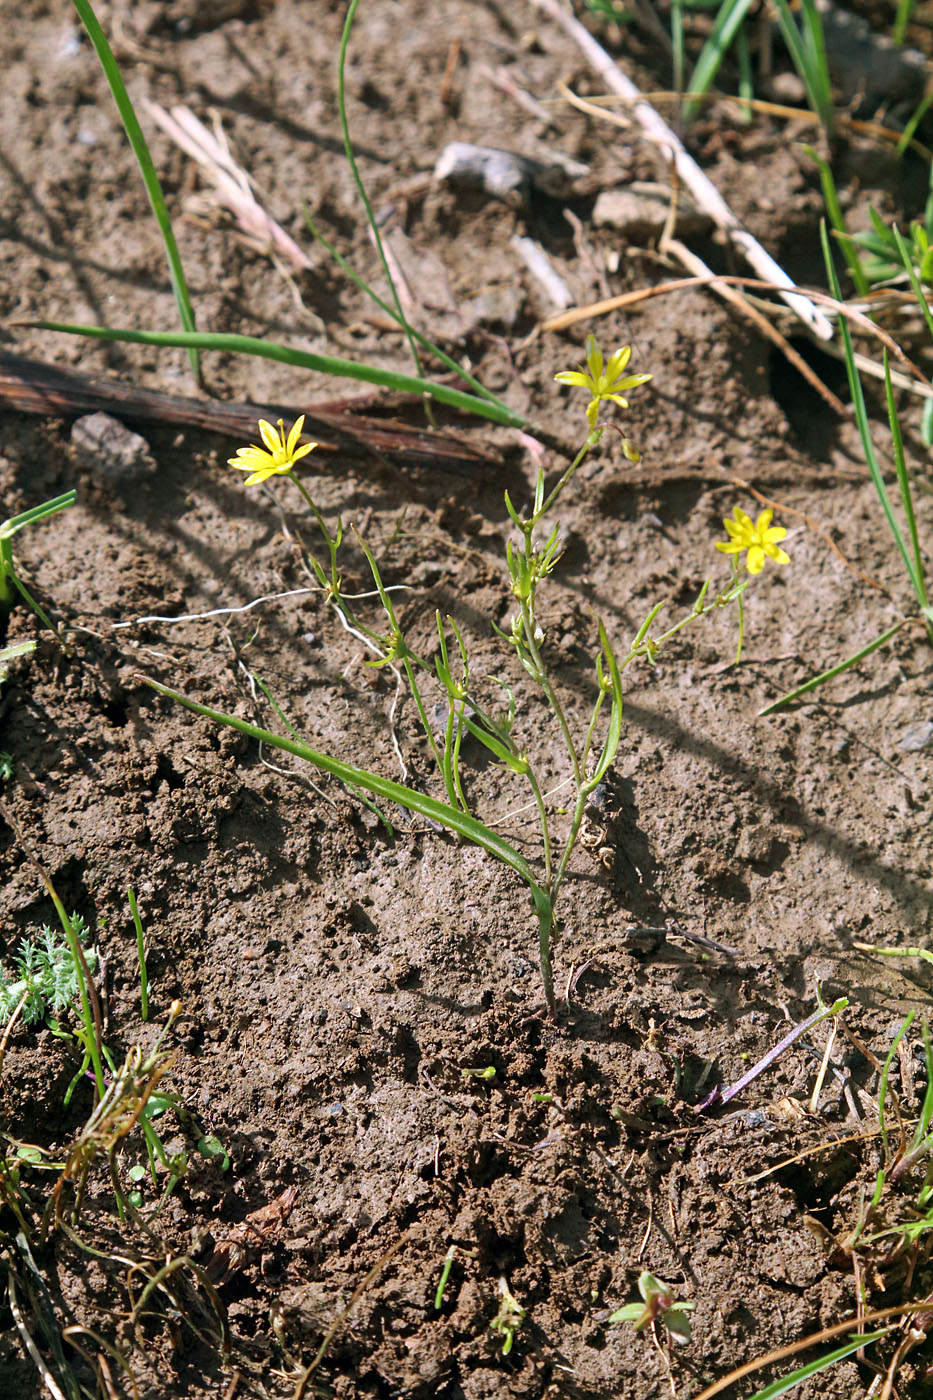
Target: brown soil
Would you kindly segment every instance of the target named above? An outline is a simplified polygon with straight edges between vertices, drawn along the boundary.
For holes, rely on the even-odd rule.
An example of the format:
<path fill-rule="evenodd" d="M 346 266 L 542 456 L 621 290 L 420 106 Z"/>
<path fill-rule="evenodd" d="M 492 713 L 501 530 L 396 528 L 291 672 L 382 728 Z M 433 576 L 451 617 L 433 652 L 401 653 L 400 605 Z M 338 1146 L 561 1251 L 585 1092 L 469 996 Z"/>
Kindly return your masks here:
<path fill-rule="evenodd" d="M 22 574 L 71 639 L 65 652 L 19 607 L 7 640 L 41 638 L 4 687 L 2 744 L 14 763 L 3 797 L 66 905 L 88 918 L 105 961 L 106 1042 L 119 1060 L 133 1044 L 151 1045 L 175 997 L 184 1003 L 168 1082 L 188 1113 L 158 1120 L 169 1148 L 189 1150 L 190 1169 L 150 1228 L 118 1226 L 105 1171 L 94 1177 L 76 1232 L 32 1243 L 47 1294 L 19 1292 L 16 1307 L 43 1352 L 42 1310 L 104 1336 L 132 1363 L 141 1397 L 284 1396 L 372 1269 L 312 1380 L 336 1396 L 632 1398 L 691 1393 L 745 1361 L 841 1320 L 855 1304 L 852 1263 L 838 1247 L 879 1164 L 873 1064 L 841 1036 L 815 1113 L 810 1104 L 827 1027 L 801 1040 L 726 1108 L 696 1111 L 711 1089 L 732 1082 L 824 997 L 849 996 L 848 1026 L 882 1059 L 904 1014 L 929 1006 L 929 973 L 855 952 L 853 943 L 923 945 L 931 929 L 930 749 L 915 746 L 933 711 L 931 651 L 916 628 L 792 712 L 759 719 L 763 704 L 876 636 L 911 605 L 850 425 L 838 423 L 747 327 L 700 289 L 661 297 L 563 336 L 529 334 L 550 308 L 509 240 L 527 232 L 546 248 L 580 303 L 669 277 L 654 255 L 590 221 L 597 190 L 663 174 L 643 143 L 556 104 L 549 130 L 488 80 L 498 67 L 543 101 L 562 79 L 596 90 L 576 49 L 534 10 L 448 0 L 371 0 L 361 7 L 348 68 L 350 123 L 365 183 L 410 243 L 422 324 L 552 440 L 573 442 L 582 400 L 553 384 L 555 370 L 578 366 L 587 329 L 656 376 L 625 421 L 644 458 L 630 468 L 611 432 L 566 497 L 566 553 L 545 601 L 551 658 L 577 725 L 591 702 L 594 608 L 622 648 L 656 600 L 683 611 L 720 560 L 711 547 L 734 504 L 760 509 L 741 479 L 778 504 L 793 565 L 766 569 L 748 596 L 745 661 L 733 668 L 734 614 L 687 633 L 652 668 L 631 668 L 605 862 L 576 854 L 556 954 L 560 1024 L 541 1018 L 534 917 L 518 880 L 483 854 L 399 819 L 393 837 L 339 786 L 153 696 L 141 672 L 266 725 L 276 718 L 247 678 L 254 672 L 311 744 L 397 779 L 393 731 L 417 781 L 433 782 L 410 703 L 389 718 L 394 689 L 313 592 L 199 622 L 148 621 L 236 606 L 305 585 L 306 516 L 286 481 L 249 491 L 225 463 L 239 441 L 159 423 L 144 428 L 155 465 L 131 480 L 79 456 L 67 421 L 0 413 L 0 516 L 77 486 L 77 506 L 15 540 Z M 221 222 L 184 219 L 191 166 L 146 120 L 202 328 L 243 332 L 408 370 L 405 344 L 303 230 L 301 201 L 359 270 L 383 285 L 342 153 L 334 94 L 342 5 L 179 3 L 100 6 L 133 97 L 217 112 L 270 211 L 311 254 L 313 270 L 292 278 Z M 6 349 L 165 391 L 195 393 L 182 351 L 99 345 L 22 328 L 30 317 L 165 329 L 177 323 L 158 232 L 96 60 L 67 7 L 28 0 L 0 41 L 0 337 Z M 503 488 L 526 502 L 536 467 L 517 434 L 462 420 L 454 426 L 491 460 L 458 469 L 345 444 L 311 458 L 306 476 L 326 517 L 359 525 L 391 582 L 413 585 L 402 610 L 414 644 L 430 649 L 435 608 L 454 614 L 474 647 L 475 667 L 517 684 L 518 721 L 551 783 L 563 777 L 556 734 L 492 632 L 508 619 Z M 693 128 L 692 148 L 735 209 L 795 276 L 818 278 L 818 180 L 783 128 L 715 111 Z M 62 1100 L 80 1059 L 74 1042 L 18 1027 L 2 1060 L 0 1122 L 7 1140 L 62 1152 L 91 1110 L 91 1085 Z M 513 206 L 429 184 L 435 156 L 452 139 L 570 155 L 592 167 L 581 193 Z M 346 388 L 264 360 L 207 357 L 212 396 L 305 408 Z M 674 1351 L 608 1319 L 648 1267 L 694 1304 L 692 1342 Z M 54 912 L 18 840 L 0 832 L 4 955 Z M 202 1274 L 185 1265 L 151 1296 L 135 1331 L 128 1313 L 142 1286 L 126 1260 L 165 1261 L 165 1250 L 211 1268 L 233 1337 L 224 1358 Z M 0 1336 L 0 1395 L 46 1394 L 14 1328 Z M 501 813 L 526 797 L 474 749 L 469 788 L 482 812 Z M 128 887 L 136 889 L 148 938 L 152 1023 L 142 1023 Z M 848 158 L 881 203 L 899 193 L 892 159 L 867 146 Z M 803 1396 L 856 1395 L 872 1373 L 853 1358 L 799 1389 Z M 508 1357 L 492 1330 L 502 1276 L 528 1314 Z M 663 58 L 632 30 L 623 62 L 646 89 L 667 83 Z M 864 1278 L 872 1305 L 902 1299 L 904 1261 Z M 933 538 L 929 462 L 911 436 L 922 536 Z M 91 1388 L 95 1339 L 79 1330 L 66 1341 L 73 1373 Z M 909 1116 L 923 1090 L 922 1058 L 893 1074 Z M 228 1172 L 193 1151 L 199 1131 L 216 1135 L 231 1157 Z M 136 1134 L 116 1158 L 123 1181 L 145 1154 Z M 346 547 L 346 587 L 367 585 L 362 554 Z M 23 1182 L 40 1212 L 50 1179 L 28 1172 Z M 440 1310 L 433 1299 L 449 1247 L 458 1247 Z M 517 817 L 509 831 L 536 858 L 533 828 Z M 909 1294 L 922 1299 L 933 1280 L 921 1258 Z M 922 1394 L 922 1351 L 901 1392 Z M 16 1227 L 8 1209 L 2 1227 L 7 1271 Z M 111 1352 L 112 1393 L 131 1393 Z M 723 267 L 722 249 L 701 239 L 697 250 Z"/>

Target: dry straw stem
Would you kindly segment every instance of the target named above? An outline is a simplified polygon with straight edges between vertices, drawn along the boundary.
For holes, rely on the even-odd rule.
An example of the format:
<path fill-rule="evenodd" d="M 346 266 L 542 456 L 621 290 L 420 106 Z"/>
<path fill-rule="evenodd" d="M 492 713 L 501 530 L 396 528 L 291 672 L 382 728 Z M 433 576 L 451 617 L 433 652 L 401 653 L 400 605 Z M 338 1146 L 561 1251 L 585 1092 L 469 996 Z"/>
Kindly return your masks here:
<path fill-rule="evenodd" d="M 777 284 L 759 279 L 729 275 L 711 273 L 675 279 L 655 286 L 637 289 L 582 307 L 577 307 L 549 318 L 540 324 L 542 331 L 559 331 L 579 322 L 620 309 L 631 308 L 644 301 L 688 288 L 721 284 L 765 291 L 779 291 Z M 879 341 L 908 369 L 909 375 L 891 369 L 891 378 L 894 385 L 925 398 L 933 398 L 933 384 L 891 335 L 864 313 L 860 303 L 846 303 L 818 290 L 808 289 L 808 297 L 837 316 L 842 316 Z M 880 380 L 884 379 L 884 368 L 879 362 L 857 353 L 854 360 L 860 371 Z M 822 349 L 838 358 L 842 358 L 842 351 L 834 344 L 825 344 Z"/>
<path fill-rule="evenodd" d="M 690 94 L 690 103 L 723 103 L 736 105 L 748 111 L 819 128 L 821 124 L 819 117 L 808 109 L 780 104 L 761 99 L 712 91 Z M 889 145 L 899 146 L 904 133 L 877 122 L 854 119 L 841 111 L 835 115 L 839 126 L 855 133 L 867 136 Z M 641 100 L 656 106 L 660 104 L 681 104 L 685 95 L 668 89 L 641 93 Z M 913 138 L 907 145 L 927 162 L 933 162 L 933 151 Z M 595 97 L 589 100 L 596 107 L 603 105 L 632 105 L 629 100 L 617 97 Z"/>
<path fill-rule="evenodd" d="M 680 182 L 690 193 L 695 204 L 709 215 L 760 276 L 775 284 L 781 296 L 820 341 L 829 341 L 833 335 L 832 325 L 808 298 L 797 291 L 792 280 L 742 225 L 709 179 L 689 155 L 677 136 L 585 28 L 555 0 L 532 0 L 533 4 L 560 25 L 577 44 L 598 76 L 614 93 L 630 102 L 632 114 L 647 138 L 655 143 L 672 163 Z"/>
<path fill-rule="evenodd" d="M 189 109 L 183 106 L 174 106 L 169 112 L 154 102 L 146 100 L 145 107 L 149 114 L 174 142 L 203 168 L 214 185 L 217 201 L 232 212 L 249 242 L 261 251 L 278 253 L 298 271 L 309 270 L 312 265 L 310 259 L 271 216 L 266 213 L 253 194 L 251 177 L 234 161 L 219 123 L 215 117 L 215 134 L 211 133 Z"/>

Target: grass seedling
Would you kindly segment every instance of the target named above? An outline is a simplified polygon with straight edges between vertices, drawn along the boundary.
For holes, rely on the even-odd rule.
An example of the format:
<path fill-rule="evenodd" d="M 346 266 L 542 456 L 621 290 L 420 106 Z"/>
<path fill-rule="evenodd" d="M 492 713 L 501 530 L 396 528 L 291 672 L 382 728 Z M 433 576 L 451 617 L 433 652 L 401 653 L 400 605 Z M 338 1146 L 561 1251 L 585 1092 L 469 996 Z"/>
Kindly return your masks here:
<path fill-rule="evenodd" d="M 195 318 L 180 257 L 163 193 L 150 152 L 115 58 L 89 0 L 73 0 L 75 8 L 88 34 L 109 85 L 142 176 L 153 212 L 159 225 L 168 262 L 171 281 L 183 330 L 192 332 L 196 330 Z M 196 377 L 201 377 L 197 347 L 190 347 L 188 352 L 191 365 Z"/>
<path fill-rule="evenodd" d="M 762 709 L 761 715 L 771 714 L 854 666 L 892 639 L 908 622 L 921 620 L 929 641 L 933 647 L 933 609 L 930 605 L 926 579 L 926 568 L 919 538 L 909 473 L 907 468 L 901 428 L 895 402 L 887 353 L 884 358 L 886 400 L 898 491 L 907 528 L 906 533 L 898 520 L 874 448 L 865 400 L 847 321 L 843 316 L 839 322 L 854 412 L 870 477 L 897 551 L 900 555 L 917 604 L 917 613 L 899 620 L 851 656 L 815 676 Z M 917 275 L 910 262 L 909 251 L 901 239 L 902 258 L 918 299 L 923 304 L 933 336 L 933 317 L 926 305 Z M 833 295 L 840 300 L 841 293 L 824 223 L 821 230 L 824 255 Z"/>
<path fill-rule="evenodd" d="M 506 1278 L 502 1276 L 499 1280 L 498 1288 L 499 1296 L 499 1308 L 496 1316 L 489 1328 L 502 1338 L 502 1357 L 508 1356 L 512 1349 L 516 1335 L 523 1323 L 527 1313 L 511 1292 Z"/>
<path fill-rule="evenodd" d="M 779 26 L 792 61 L 799 77 L 805 86 L 810 106 L 819 120 L 827 139 L 832 140 L 835 124 L 835 112 L 822 21 L 816 0 L 801 0 L 801 19 L 799 28 L 787 0 L 775 0 Z"/>
<path fill-rule="evenodd" d="M 712 30 L 701 51 L 688 86 L 682 115 L 685 122 L 691 121 L 696 114 L 698 103 L 689 99 L 705 95 L 711 88 L 727 53 L 734 43 L 739 53 L 740 69 L 747 70 L 747 41 L 742 27 L 752 5 L 752 0 L 724 0 L 717 11 Z M 675 80 L 675 90 L 682 91 L 683 59 L 683 26 L 681 17 L 675 29 L 675 19 L 679 6 L 675 5 L 672 10 L 672 35 L 675 53 L 675 77 L 680 73 L 680 84 Z"/>
<path fill-rule="evenodd" d="M 33 598 L 18 575 L 13 561 L 12 540 L 20 531 L 73 505 L 76 498 L 76 492 L 72 490 L 15 516 L 0 524 L 0 623 L 11 610 L 18 592 L 45 627 L 57 635 L 57 630 L 37 601 Z"/>
<path fill-rule="evenodd" d="M 134 890 L 130 888 L 127 893 L 127 897 L 135 929 L 137 954 L 140 982 L 140 1014 L 143 1022 L 148 1021 L 148 980 L 143 930 Z"/>
<path fill-rule="evenodd" d="M 451 1271 L 457 1252 L 457 1246 L 452 1244 L 444 1258 L 440 1279 L 435 1293 L 434 1304 L 435 1310 L 440 1310 L 443 1304 L 444 1296 Z"/>
<path fill-rule="evenodd" d="M 594 658 L 595 697 L 588 722 L 575 732 L 553 677 L 539 605 L 539 589 L 556 567 L 562 552 L 560 525 L 551 515 L 585 457 L 599 444 L 608 427 L 598 419 L 606 402 L 627 408 L 626 393 L 651 377 L 627 372 L 630 350 L 625 347 L 605 361 L 593 337 L 588 338 L 585 370 L 561 372 L 559 382 L 587 391 L 586 432 L 580 450 L 549 492 L 539 470 L 530 511 L 520 512 L 507 494 L 504 502 L 513 528 L 505 548 L 507 580 L 514 610 L 506 629 L 495 631 L 547 703 L 563 744 L 571 793 L 567 828 L 558 836 L 534 762 L 515 735 L 518 703 L 512 687 L 492 676 L 477 683 L 465 639 L 455 619 L 436 614 L 437 646 L 432 656 L 422 655 L 409 644 L 374 554 L 358 535 L 384 615 L 381 627 L 358 615 L 353 600 L 342 592 L 337 555 L 345 534 L 340 520 L 332 531 L 293 468 L 312 448 L 299 444 L 301 420 L 286 433 L 284 425 L 259 424 L 263 445 L 241 448 L 229 464 L 248 473 L 247 485 L 282 475 L 294 482 L 315 521 L 325 549 L 324 563 L 312 556 L 311 567 L 321 589 L 345 628 L 367 645 L 370 666 L 391 666 L 405 678 L 444 796 L 439 798 L 316 750 L 293 734 L 282 736 L 192 700 L 156 682 L 149 682 L 159 694 L 178 701 L 194 712 L 303 759 L 354 789 L 422 816 L 484 850 L 516 872 L 529 890 L 537 918 L 542 985 L 548 1015 L 556 1017 L 551 955 L 556 910 L 589 799 L 615 757 L 621 737 L 622 671 L 637 658 L 653 662 L 657 652 L 684 628 L 717 609 L 736 602 L 767 559 L 788 562 L 776 543 L 784 534 L 766 510 L 755 524 L 739 510 L 727 527 L 731 538 L 718 547 L 733 556 L 731 575 L 714 595 L 708 579 L 691 609 L 657 636 L 651 631 L 665 604 L 653 607 L 622 658 L 618 660 L 603 622 L 596 620 L 599 646 Z M 540 828 L 540 857 L 533 862 L 475 813 L 463 766 L 463 741 L 470 735 L 507 771 L 527 783 Z M 490 683 L 503 694 L 508 708 L 503 715 L 486 696 Z M 437 727 L 432 721 L 431 693 L 438 695 L 445 717 Z M 622 448 L 629 460 L 638 461 L 638 452 L 623 435 Z"/>
<path fill-rule="evenodd" d="M 254 337 L 196 332 L 193 311 L 164 199 L 145 139 L 111 49 L 88 0 L 73 0 L 88 32 L 118 107 L 161 230 L 183 330 L 176 333 L 146 332 L 45 321 L 32 323 L 38 328 L 93 338 L 186 349 L 197 374 L 200 350 L 213 350 L 259 356 L 337 377 L 348 378 L 443 402 L 459 410 L 518 427 L 527 426 L 526 420 L 469 376 L 449 355 L 410 326 L 401 309 L 386 261 L 377 223 L 355 162 L 346 112 L 344 77 L 347 51 L 357 0 L 349 7 L 343 33 L 338 69 L 338 104 L 346 153 L 395 301 L 387 304 L 335 253 L 340 266 L 405 329 L 417 370 L 416 376 L 404 375 L 375 366 L 302 351 Z M 472 395 L 421 377 L 416 345 L 420 345 L 474 389 Z"/>

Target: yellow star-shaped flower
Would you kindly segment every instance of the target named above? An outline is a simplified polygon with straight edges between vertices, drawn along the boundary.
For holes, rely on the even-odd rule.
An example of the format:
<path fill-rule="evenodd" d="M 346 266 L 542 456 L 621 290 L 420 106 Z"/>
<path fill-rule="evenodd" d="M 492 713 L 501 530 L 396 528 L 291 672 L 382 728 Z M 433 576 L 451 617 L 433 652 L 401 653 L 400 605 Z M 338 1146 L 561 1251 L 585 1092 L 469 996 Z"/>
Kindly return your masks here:
<path fill-rule="evenodd" d="M 259 431 L 267 450 L 257 446 L 240 447 L 235 458 L 228 459 L 228 464 L 238 469 L 252 473 L 244 484 L 248 486 L 263 482 L 273 475 L 290 473 L 296 462 L 313 450 L 318 444 L 314 442 L 298 445 L 306 415 L 300 415 L 286 437 L 283 420 L 278 420 L 278 430 L 266 420 L 259 420 Z"/>
<path fill-rule="evenodd" d="M 600 403 L 606 400 L 611 400 L 623 408 L 628 408 L 628 401 L 622 396 L 624 392 L 650 380 L 653 376 L 649 374 L 638 374 L 622 377 L 631 356 L 631 346 L 623 346 L 610 356 L 608 363 L 604 365 L 603 355 L 594 336 L 589 334 L 586 341 L 585 350 L 588 373 L 580 371 L 563 371 L 554 376 L 558 382 L 587 389 L 592 397 L 585 413 L 591 430 L 596 426 Z"/>
<path fill-rule="evenodd" d="M 724 525 L 730 540 L 716 543 L 716 549 L 725 554 L 737 554 L 747 550 L 746 565 L 749 574 L 758 574 L 763 568 L 766 557 L 780 564 L 788 564 L 790 560 L 786 552 L 778 547 L 778 542 L 786 537 L 787 531 L 784 527 L 770 527 L 773 511 L 769 509 L 762 511 L 754 523 L 739 507 L 734 507 L 734 519 L 724 519 Z"/>

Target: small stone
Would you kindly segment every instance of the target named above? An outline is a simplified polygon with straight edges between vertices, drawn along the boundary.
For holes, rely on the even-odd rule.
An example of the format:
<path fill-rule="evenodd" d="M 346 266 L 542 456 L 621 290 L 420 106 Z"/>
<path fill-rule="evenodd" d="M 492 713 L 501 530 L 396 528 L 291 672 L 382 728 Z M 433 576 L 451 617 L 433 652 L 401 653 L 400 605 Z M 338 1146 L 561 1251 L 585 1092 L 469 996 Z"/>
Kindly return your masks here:
<path fill-rule="evenodd" d="M 660 236 L 666 224 L 670 208 L 671 194 L 664 186 L 635 182 L 624 188 L 605 190 L 598 196 L 593 213 L 593 222 L 598 226 L 607 226 L 616 229 L 630 242 L 644 243 Z M 705 232 L 711 221 L 681 196 L 678 202 L 677 232 L 681 236 L 690 236 Z"/>
<path fill-rule="evenodd" d="M 903 751 L 908 752 L 919 751 L 933 743 L 933 720 L 910 726 L 904 730 L 897 746 Z"/>
<path fill-rule="evenodd" d="M 78 419 L 73 425 L 71 439 L 84 466 L 105 478 L 114 480 L 135 481 L 156 471 L 157 464 L 145 439 L 130 430 L 119 420 L 101 411 Z"/>

